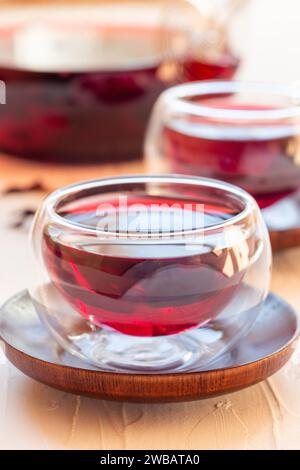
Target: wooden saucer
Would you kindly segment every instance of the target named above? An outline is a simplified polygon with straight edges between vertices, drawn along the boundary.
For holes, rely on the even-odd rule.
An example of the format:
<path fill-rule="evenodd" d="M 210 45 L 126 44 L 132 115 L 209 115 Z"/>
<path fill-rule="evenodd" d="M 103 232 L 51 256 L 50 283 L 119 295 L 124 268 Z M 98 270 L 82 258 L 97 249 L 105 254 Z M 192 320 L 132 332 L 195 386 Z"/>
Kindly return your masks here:
<path fill-rule="evenodd" d="M 279 251 L 285 249 L 299 247 L 300 245 L 300 227 L 295 227 L 285 230 L 269 230 L 270 238 L 273 251 Z"/>
<path fill-rule="evenodd" d="M 269 231 L 273 251 L 275 251 L 300 246 L 300 191 L 294 195 L 283 199 L 272 206 L 263 210 L 262 212 Z"/>
<path fill-rule="evenodd" d="M 48 333 L 36 314 L 28 293 L 24 291 L 11 298 L 2 308 L 0 314 L 0 335 L 5 344 L 5 353 L 10 362 L 27 375 L 41 382 L 64 391 L 101 399 L 143 402 L 172 402 L 203 399 L 242 389 L 265 379 L 281 368 L 291 356 L 295 347 L 299 332 L 297 315 L 289 305 L 274 294 L 270 294 L 264 304 L 262 312 L 248 336 L 240 341 L 236 348 L 216 361 L 206 371 L 181 372 L 173 374 L 143 374 L 105 372 L 95 368 L 70 355 L 61 349 Z"/>

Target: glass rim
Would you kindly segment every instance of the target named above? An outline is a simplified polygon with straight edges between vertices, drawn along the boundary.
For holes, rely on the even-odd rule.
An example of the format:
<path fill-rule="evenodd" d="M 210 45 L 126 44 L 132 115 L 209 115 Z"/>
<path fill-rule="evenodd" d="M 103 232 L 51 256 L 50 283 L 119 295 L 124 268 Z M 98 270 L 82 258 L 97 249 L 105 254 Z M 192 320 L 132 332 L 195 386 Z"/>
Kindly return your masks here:
<path fill-rule="evenodd" d="M 111 60 L 107 63 L 90 65 L 74 66 L 74 64 L 69 66 L 72 72 L 92 72 L 99 71 L 99 66 L 102 72 L 126 72 L 129 67 L 129 72 L 137 72 L 142 69 L 152 69 L 166 59 L 168 51 L 163 45 L 161 28 L 159 27 L 160 13 L 160 8 L 156 5 L 147 4 L 144 0 L 141 4 L 129 1 L 116 0 L 115 4 L 105 3 L 64 5 L 60 8 L 45 4 L 22 6 L 16 10 L 13 6 L 8 5 L 2 8 L 0 20 L 0 33 L 8 28 L 13 28 L 13 37 L 18 32 L 24 33 L 33 32 L 37 29 L 46 29 L 50 35 L 57 32 L 63 32 L 67 35 L 71 33 L 71 38 L 74 33 L 73 28 L 65 28 L 66 24 L 75 27 L 75 33 L 78 26 L 84 30 L 98 28 L 99 36 L 103 36 L 100 29 L 111 24 L 113 19 L 116 26 L 128 28 L 141 34 L 145 31 L 145 26 L 154 29 L 155 33 L 147 36 L 151 38 L 153 51 L 134 53 L 129 58 L 121 54 L 117 54 L 116 60 Z M 48 64 L 44 65 L 42 60 L 37 64 L 31 60 L 18 61 L 14 58 L 5 58 L 0 60 L 2 66 L 35 71 L 65 71 L 66 65 L 57 63 L 54 67 Z M 32 36 L 29 46 L 38 40 Z M 136 17 L 131 13 L 136 12 L 140 13 Z M 122 14 L 126 9 L 130 14 Z M 71 19 L 69 14 L 71 10 L 73 14 Z M 105 48 L 105 41 L 100 48 Z M 121 34 L 119 41 L 123 39 Z M 157 45 L 161 46 L 157 51 Z M 31 49 L 28 45 L 27 49 Z"/>
<path fill-rule="evenodd" d="M 97 234 L 97 236 L 112 237 L 121 242 L 132 238 L 150 242 L 154 239 L 162 241 L 162 237 L 169 237 L 184 236 L 201 234 L 218 230 L 234 225 L 249 216 L 256 209 L 257 205 L 253 197 L 248 193 L 242 189 L 229 183 L 213 179 L 202 177 L 196 177 L 174 174 L 168 175 L 152 174 L 154 175 L 140 174 L 138 175 L 118 176 L 99 179 L 87 180 L 69 185 L 56 190 L 48 195 L 42 206 L 46 211 L 50 222 L 54 222 L 59 226 L 68 229 L 77 230 L 84 234 Z M 131 235 L 97 229 L 69 220 L 57 213 L 57 208 L 59 204 L 63 202 L 65 198 L 71 196 L 89 189 L 108 187 L 115 185 L 117 186 L 135 183 L 156 183 L 160 183 L 181 184 L 185 184 L 196 187 L 203 186 L 203 187 L 219 189 L 236 197 L 243 202 L 244 207 L 236 214 L 221 222 L 199 228 L 172 232 L 160 232 L 154 234 L 135 232 Z M 166 240 L 170 243 L 170 238 Z"/>
<path fill-rule="evenodd" d="M 177 110 L 187 114 L 191 114 L 196 116 L 220 119 L 250 120 L 273 120 L 300 117 L 300 85 L 284 83 L 272 83 L 260 81 L 224 80 L 206 80 L 182 84 L 174 86 L 163 92 L 159 100 L 161 100 L 163 105 L 167 106 L 171 104 L 176 106 Z M 245 92 L 250 94 L 253 93 L 269 95 L 290 99 L 291 103 L 276 109 L 259 109 L 254 110 L 244 109 L 218 108 L 204 104 L 194 103 L 186 99 L 195 96 L 204 96 L 216 93 L 216 94 L 235 93 Z"/>

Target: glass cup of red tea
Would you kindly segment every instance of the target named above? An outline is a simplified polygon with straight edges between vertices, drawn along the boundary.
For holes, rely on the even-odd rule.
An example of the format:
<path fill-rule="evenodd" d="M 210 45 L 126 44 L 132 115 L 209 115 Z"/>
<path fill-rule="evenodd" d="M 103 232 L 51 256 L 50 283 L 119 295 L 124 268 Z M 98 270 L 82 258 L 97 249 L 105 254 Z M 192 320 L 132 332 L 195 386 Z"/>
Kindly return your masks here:
<path fill-rule="evenodd" d="M 88 181 L 59 189 L 48 196 L 37 213 L 32 230 L 32 241 L 37 270 L 35 284 L 30 290 L 36 309 L 42 320 L 62 347 L 99 368 L 107 370 L 150 372 L 174 372 L 197 366 L 204 367 L 214 359 L 232 348 L 247 332 L 258 316 L 268 290 L 271 259 L 269 238 L 257 204 L 248 193 L 230 184 L 211 179 L 180 176 L 158 176 L 145 175 L 112 178 Z"/>
<path fill-rule="evenodd" d="M 75 5 L 40 6 L 0 9 L 0 79 L 6 83 L 6 104 L 0 107 L 0 151 L 11 155 L 41 162 L 72 164 L 100 163 L 104 164 L 142 159 L 143 141 L 150 112 L 158 96 L 168 87 L 181 82 L 211 78 L 231 78 L 239 65 L 239 58 L 233 53 L 227 40 L 224 28 L 219 27 L 211 20 L 205 22 L 207 31 L 203 31 L 202 21 L 197 21 L 198 35 L 191 41 L 191 19 L 197 17 L 197 12 L 188 1 L 177 2 L 176 8 L 166 1 L 154 2 L 140 0 L 134 3 L 123 1 L 100 2 L 90 6 L 78 1 Z M 209 48 L 202 45 L 207 35 L 211 36 L 214 31 L 216 37 Z M 170 24 L 164 20 L 170 8 L 177 12 Z"/>
<path fill-rule="evenodd" d="M 290 85 L 228 81 L 209 81 L 180 85 L 170 89 L 161 95 L 154 109 L 146 143 L 146 154 L 151 168 L 158 168 L 159 161 L 163 171 L 217 178 L 238 185 L 253 195 L 262 209 L 270 206 L 283 198 L 296 192 L 300 186 L 300 122 L 299 89 Z"/>

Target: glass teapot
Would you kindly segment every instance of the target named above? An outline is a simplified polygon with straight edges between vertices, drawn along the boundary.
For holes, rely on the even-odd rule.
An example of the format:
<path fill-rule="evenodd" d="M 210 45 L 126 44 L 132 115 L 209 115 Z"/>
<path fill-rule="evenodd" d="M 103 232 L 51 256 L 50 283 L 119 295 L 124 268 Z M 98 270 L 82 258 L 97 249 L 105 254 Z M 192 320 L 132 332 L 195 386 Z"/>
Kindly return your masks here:
<path fill-rule="evenodd" d="M 0 106 L 0 152 L 40 162 L 72 164 L 93 163 L 113 163 L 141 159 L 144 135 L 151 109 L 159 94 L 171 85 L 188 81 L 232 77 L 237 69 L 240 61 L 230 42 L 230 20 L 242 0 L 197 0 L 119 1 L 96 1 L 88 5 L 83 2 L 69 2 L 58 5 L 50 2 L 29 2 L 24 6 L 13 6 L 14 2 L 2 2 L 0 18 L 0 78 L 6 85 L 6 104 Z"/>

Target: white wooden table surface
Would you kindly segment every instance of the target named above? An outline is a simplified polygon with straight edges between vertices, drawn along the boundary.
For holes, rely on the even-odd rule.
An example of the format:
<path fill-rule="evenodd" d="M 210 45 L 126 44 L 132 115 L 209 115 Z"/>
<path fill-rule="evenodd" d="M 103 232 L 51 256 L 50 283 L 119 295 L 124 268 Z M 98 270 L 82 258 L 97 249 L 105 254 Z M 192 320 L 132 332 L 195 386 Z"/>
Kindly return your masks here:
<path fill-rule="evenodd" d="M 300 350 L 297 350 L 290 362 L 282 370 L 269 380 L 243 391 L 217 398 L 190 403 L 155 405 L 113 403 L 78 397 L 49 388 L 26 377 L 9 364 L 0 348 L 0 449 L 205 449 L 300 449 Z M 296 81 L 300 80 L 300 0 L 252 0 L 246 55 L 240 75 L 246 78 Z M 31 271 L 28 253 L 26 230 L 13 230 L 8 227 L 14 210 L 36 205 L 41 195 L 21 195 L 0 196 L 0 303 L 4 302 L 9 296 L 26 287 Z M 275 255 L 271 290 L 285 297 L 300 313 L 300 249 L 294 249 Z M 33 174 L 32 168 L 11 165 L 0 156 L 0 177 L 4 183 L 7 178 L 23 181 Z"/>

